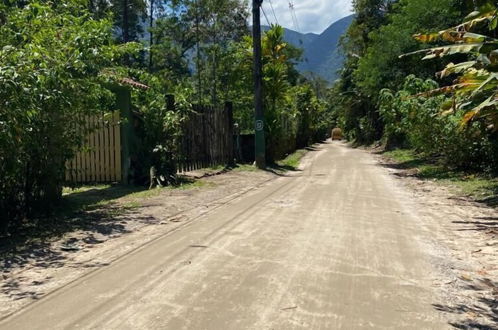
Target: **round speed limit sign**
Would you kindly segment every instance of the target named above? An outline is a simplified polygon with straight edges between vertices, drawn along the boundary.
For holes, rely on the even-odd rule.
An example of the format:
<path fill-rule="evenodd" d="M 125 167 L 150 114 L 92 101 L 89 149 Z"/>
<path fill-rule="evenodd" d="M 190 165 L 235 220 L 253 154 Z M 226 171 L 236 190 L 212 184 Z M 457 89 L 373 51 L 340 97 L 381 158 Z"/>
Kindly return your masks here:
<path fill-rule="evenodd" d="M 256 131 L 262 131 L 264 127 L 264 122 L 261 120 L 256 120 L 255 127 Z"/>

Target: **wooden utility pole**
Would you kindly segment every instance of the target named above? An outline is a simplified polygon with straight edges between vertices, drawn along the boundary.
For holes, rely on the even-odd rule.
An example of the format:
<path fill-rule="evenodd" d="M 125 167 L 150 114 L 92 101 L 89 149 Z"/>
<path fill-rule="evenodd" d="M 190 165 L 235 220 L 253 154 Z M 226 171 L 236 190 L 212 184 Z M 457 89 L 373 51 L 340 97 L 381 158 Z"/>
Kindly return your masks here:
<path fill-rule="evenodd" d="M 260 10 L 263 0 L 253 0 L 253 6 L 252 10 L 253 18 L 253 38 L 254 60 L 254 92 L 255 114 L 255 154 L 256 166 L 262 169 L 266 167 L 265 150 L 264 116 L 263 105 L 262 80 L 262 61 L 261 38 Z"/>

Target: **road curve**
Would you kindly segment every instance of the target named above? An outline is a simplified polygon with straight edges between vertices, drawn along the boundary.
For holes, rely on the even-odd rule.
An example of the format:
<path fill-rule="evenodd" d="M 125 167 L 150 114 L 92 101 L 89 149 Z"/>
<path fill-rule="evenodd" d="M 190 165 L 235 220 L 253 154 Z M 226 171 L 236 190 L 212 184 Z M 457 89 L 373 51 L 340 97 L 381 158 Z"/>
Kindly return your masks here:
<path fill-rule="evenodd" d="M 427 247 L 420 243 L 430 232 L 420 229 L 417 218 L 406 205 L 406 198 L 383 168 L 379 167 L 368 153 L 350 148 L 339 142 L 328 142 L 306 157 L 302 171 L 280 178 L 260 189 L 237 199 L 181 229 L 160 238 L 107 266 L 43 298 L 0 322 L 0 329 L 254 329 L 439 329 L 448 327 L 446 321 L 433 307 L 435 292 L 431 285 L 435 272 Z"/>

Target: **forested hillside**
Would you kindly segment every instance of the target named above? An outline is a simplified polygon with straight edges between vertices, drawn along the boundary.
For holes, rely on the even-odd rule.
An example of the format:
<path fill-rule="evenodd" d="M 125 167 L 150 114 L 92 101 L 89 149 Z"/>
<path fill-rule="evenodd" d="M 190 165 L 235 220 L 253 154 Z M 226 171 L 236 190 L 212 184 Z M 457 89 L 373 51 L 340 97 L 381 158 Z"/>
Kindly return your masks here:
<path fill-rule="evenodd" d="M 353 20 L 353 15 L 341 19 L 333 23 L 320 34 L 309 33 L 303 34 L 289 29 L 285 29 L 285 41 L 303 50 L 303 54 L 302 61 L 297 65 L 297 69 L 303 74 L 309 76 L 314 75 L 331 83 L 337 79 L 339 72 L 343 65 L 344 61 L 344 57 L 340 50 L 340 40 L 347 30 Z M 264 27 L 266 30 L 270 27 Z"/>

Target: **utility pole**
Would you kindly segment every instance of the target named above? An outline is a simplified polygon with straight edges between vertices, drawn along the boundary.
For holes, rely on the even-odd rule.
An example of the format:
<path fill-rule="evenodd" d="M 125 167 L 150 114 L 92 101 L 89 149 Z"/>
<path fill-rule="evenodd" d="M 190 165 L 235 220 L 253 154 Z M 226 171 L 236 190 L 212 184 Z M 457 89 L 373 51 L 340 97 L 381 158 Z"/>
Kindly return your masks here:
<path fill-rule="evenodd" d="M 253 38 L 254 60 L 254 93 L 255 115 L 255 154 L 256 166 L 261 169 L 266 168 L 265 149 L 264 117 L 263 104 L 262 81 L 263 72 L 262 74 L 262 61 L 261 38 L 261 33 L 260 10 L 263 0 L 253 0 L 253 6 L 252 10 L 253 18 Z"/>

